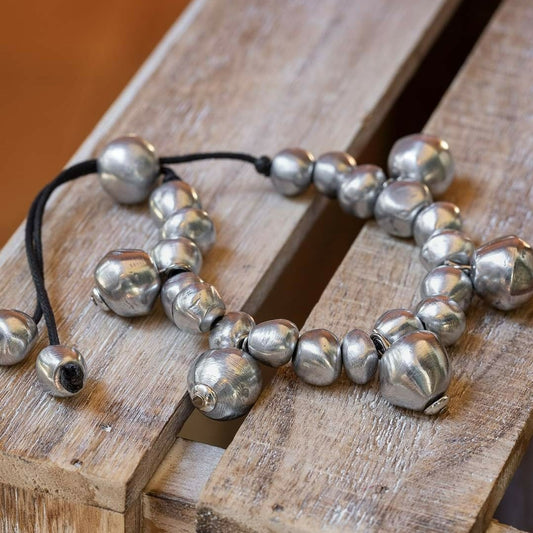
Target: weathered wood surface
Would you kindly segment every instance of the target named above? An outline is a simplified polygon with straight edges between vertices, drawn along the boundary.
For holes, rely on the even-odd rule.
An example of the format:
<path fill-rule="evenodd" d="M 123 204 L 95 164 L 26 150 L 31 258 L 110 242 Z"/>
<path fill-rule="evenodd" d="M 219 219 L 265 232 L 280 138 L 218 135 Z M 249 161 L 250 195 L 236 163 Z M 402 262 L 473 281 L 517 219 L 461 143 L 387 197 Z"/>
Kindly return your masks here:
<path fill-rule="evenodd" d="M 506 314 L 491 309 L 476 298 L 469 313 L 466 334 L 450 351 L 453 370 L 448 413 L 436 419 L 396 409 L 379 397 L 377 383 L 358 388 L 344 378 L 332 388 L 314 388 L 299 382 L 289 367 L 281 370 L 243 424 L 203 491 L 199 505 L 199 531 L 484 531 L 533 432 L 533 305 Z M 457 160 L 458 177 L 444 197 L 462 208 L 467 230 L 479 243 L 511 232 L 533 241 L 533 99 L 533 42 L 529 37 L 533 20 L 533 4 L 526 0 L 509 0 L 504 3 L 425 129 L 448 139 Z M 387 236 L 372 221 L 365 226 L 306 323 L 305 328 L 328 327 L 340 336 L 353 327 L 370 328 L 376 317 L 386 309 L 415 305 L 417 288 L 424 273 L 414 243 Z"/>

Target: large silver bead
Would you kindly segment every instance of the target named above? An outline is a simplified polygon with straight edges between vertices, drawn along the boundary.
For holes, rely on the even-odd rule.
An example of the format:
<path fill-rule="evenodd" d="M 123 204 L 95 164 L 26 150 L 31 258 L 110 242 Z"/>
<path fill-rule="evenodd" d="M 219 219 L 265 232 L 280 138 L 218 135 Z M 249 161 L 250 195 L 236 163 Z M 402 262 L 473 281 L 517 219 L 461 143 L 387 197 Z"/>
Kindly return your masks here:
<path fill-rule="evenodd" d="M 465 311 L 469 308 L 472 299 L 473 291 L 472 282 L 469 275 L 464 272 L 461 268 L 447 265 L 441 265 L 430 271 L 423 280 L 420 287 L 420 294 L 422 299 L 434 296 L 445 296 L 454 301 Z"/>
<path fill-rule="evenodd" d="M 160 166 L 153 146 L 142 138 L 132 135 L 115 139 L 105 146 L 98 157 L 97 164 L 100 182 L 105 191 L 117 201 L 124 204 L 134 204 L 144 201 L 149 195 L 158 175 Z"/>
<path fill-rule="evenodd" d="M 62 345 L 50 345 L 43 349 L 39 354 L 36 361 L 36 370 L 37 376 L 44 390 L 53 396 L 60 397 L 67 397 L 75 395 L 81 391 L 85 383 L 87 370 L 85 361 L 81 353 L 74 348 Z"/>
<path fill-rule="evenodd" d="M 189 207 L 202 208 L 201 203 L 197 191 L 192 187 L 186 183 L 180 180 L 172 180 L 161 185 L 152 191 L 150 198 L 149 205 L 151 215 L 156 224 L 160 226 L 172 215 L 183 208 Z"/>
<path fill-rule="evenodd" d="M 305 191 L 311 183 L 314 163 L 314 157 L 308 152 L 299 148 L 289 148 L 278 153 L 272 160 L 270 175 L 271 180 L 276 190 L 281 194 L 288 196 L 295 196 Z"/>
<path fill-rule="evenodd" d="M 434 296 L 425 299 L 420 302 L 416 309 L 417 316 L 424 325 L 424 329 L 433 332 L 444 346 L 449 346 L 457 342 L 464 332 L 466 327 L 466 320 L 464 312 L 458 304 L 454 301 L 445 296 Z"/>
<path fill-rule="evenodd" d="M 409 310 L 400 308 L 387 311 L 380 316 L 375 323 L 371 337 L 376 346 L 379 354 L 383 353 L 392 343 L 409 333 L 424 329 L 423 325 L 417 316 Z"/>
<path fill-rule="evenodd" d="M 369 335 L 365 332 L 359 329 L 354 329 L 346 334 L 342 342 L 341 349 L 343 365 L 347 375 L 355 384 L 364 384 L 369 382 L 375 374 L 378 366 L 378 356 L 376 348 Z"/>
<path fill-rule="evenodd" d="M 281 319 L 276 319 L 263 322 L 253 327 L 247 339 L 245 349 L 257 360 L 268 366 L 274 367 L 278 367 L 287 363 L 291 360 L 299 338 L 299 331 L 296 325 L 287 320 Z"/>
<path fill-rule="evenodd" d="M 231 348 L 209 350 L 201 354 L 196 361 L 192 364 L 187 378 L 188 392 L 194 406 L 209 418 L 220 420 L 234 419 L 247 413 L 260 395 L 262 384 L 262 378 L 259 366 L 249 355 L 240 350 Z"/>
<path fill-rule="evenodd" d="M 150 312 L 161 288 L 161 282 L 157 268 L 149 254 L 142 250 L 113 250 L 103 257 L 96 267 L 94 275 L 95 285 L 92 294 L 93 303 L 105 310 L 110 310 L 120 316 L 127 317 L 143 316 Z"/>
<path fill-rule="evenodd" d="M 38 331 L 34 320 L 27 314 L 17 310 L 11 309 L 0 309 L 0 365 L 7 366 L 17 364 L 25 359 L 34 345 L 36 340 Z"/>
<path fill-rule="evenodd" d="M 423 245 L 420 251 L 420 260 L 422 264 L 428 271 L 433 269 L 448 262 L 458 265 L 468 266 L 471 262 L 475 247 L 473 241 L 462 232 L 454 230 L 441 230 L 432 234 Z"/>
<path fill-rule="evenodd" d="M 374 209 L 374 215 L 379 225 L 388 233 L 395 236 L 404 237 L 411 237 L 413 234 L 413 227 L 416 217 L 421 210 L 429 205 L 432 201 L 431 193 L 427 187 L 420 183 L 412 181 L 396 181 L 387 184 L 377 197 L 376 203 Z"/>
<path fill-rule="evenodd" d="M 337 197 L 340 185 L 345 178 L 357 163 L 351 155 L 344 152 L 328 152 L 318 157 L 315 163 L 312 178 L 314 184 L 317 190 L 323 194 L 331 198 Z"/>
<path fill-rule="evenodd" d="M 414 134 L 399 139 L 393 146 L 388 158 L 389 176 L 394 179 L 418 181 L 427 185 L 433 195 L 439 195 L 445 192 L 453 180 L 455 169 L 454 162 L 447 142 L 435 136 L 426 134 Z"/>
<path fill-rule="evenodd" d="M 374 207 L 378 196 L 386 180 L 386 176 L 380 167 L 373 165 L 359 165 L 346 175 L 340 186 L 338 194 L 339 203 L 344 212 L 360 218 L 370 218 L 374 213 Z"/>
<path fill-rule="evenodd" d="M 342 368 L 342 358 L 339 341 L 334 334 L 327 330 L 323 329 L 315 329 L 303 333 L 300 337 L 292 360 L 294 371 L 301 380 L 308 384 L 320 386 L 326 386 L 331 384 L 339 378 Z"/>
<path fill-rule="evenodd" d="M 210 330 L 214 322 L 225 315 L 225 306 L 219 293 L 212 285 L 204 281 L 192 272 L 184 272 L 174 276 L 165 282 L 161 291 L 161 299 L 164 310 L 168 317 L 179 329 L 195 333 L 204 333 Z"/>
<path fill-rule="evenodd" d="M 254 319 L 248 314 L 243 312 L 229 312 L 222 317 L 214 326 L 211 330 L 209 336 L 209 345 L 211 349 L 224 348 L 242 348 L 243 345 L 255 323 Z"/>
<path fill-rule="evenodd" d="M 421 247 L 435 231 L 447 229 L 458 230 L 462 230 L 462 220 L 459 208 L 454 204 L 447 202 L 435 202 L 420 211 L 415 220 L 414 225 L 414 238 L 417 245 Z"/>
<path fill-rule="evenodd" d="M 196 208 L 183 208 L 178 211 L 169 217 L 164 224 L 161 230 L 161 235 L 163 239 L 171 239 L 179 237 L 185 237 L 195 242 L 203 253 L 207 253 L 211 249 L 215 242 L 216 238 L 216 232 L 213 222 L 206 211 Z"/>
<path fill-rule="evenodd" d="M 168 274 L 174 271 L 183 269 L 192 271 L 197 274 L 200 272 L 202 265 L 202 255 L 200 250 L 195 242 L 185 237 L 178 237 L 173 239 L 164 239 L 159 241 L 151 251 L 150 254 L 160 273 Z"/>
<path fill-rule="evenodd" d="M 418 411 L 423 411 L 427 414 L 436 414 L 440 412 L 447 406 L 448 398 L 444 395 L 450 383 L 450 368 L 447 354 L 435 335 L 428 331 L 417 331 L 404 336 L 387 349 L 379 361 L 380 390 L 383 397 L 392 404 L 401 407 Z"/>
<path fill-rule="evenodd" d="M 533 251 L 529 244 L 514 235 L 509 235 L 492 241 L 483 245 L 475 251 L 472 263 L 472 279 L 474 288 L 478 295 L 495 308 L 503 310 L 513 309 L 521 305 L 533 297 Z"/>

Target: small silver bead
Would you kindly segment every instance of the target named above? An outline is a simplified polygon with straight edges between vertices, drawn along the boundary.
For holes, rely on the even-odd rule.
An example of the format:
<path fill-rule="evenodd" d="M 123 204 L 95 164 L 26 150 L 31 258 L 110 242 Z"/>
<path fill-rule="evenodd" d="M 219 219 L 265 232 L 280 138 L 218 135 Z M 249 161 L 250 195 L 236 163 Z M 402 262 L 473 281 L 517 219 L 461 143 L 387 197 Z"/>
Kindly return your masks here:
<path fill-rule="evenodd" d="M 241 349 L 244 343 L 255 323 L 254 319 L 249 314 L 242 312 L 229 312 L 222 317 L 214 326 L 211 330 L 209 336 L 209 345 L 211 349 L 224 348 L 236 348 Z"/>
<path fill-rule="evenodd" d="M 8 366 L 16 364 L 24 360 L 32 349 L 36 341 L 38 332 L 37 327 L 32 317 L 20 311 L 12 309 L 0 309 L 0 366 Z"/>
<path fill-rule="evenodd" d="M 388 233 L 395 236 L 404 237 L 411 237 L 413 234 L 413 226 L 416 217 L 421 210 L 432 202 L 432 198 L 428 188 L 424 185 L 420 183 L 411 181 L 397 181 L 387 183 L 385 187 L 380 193 L 377 198 L 374 210 L 376 220 L 380 226 Z"/>
<path fill-rule="evenodd" d="M 270 175 L 271 180 L 276 190 L 281 194 L 287 196 L 295 196 L 305 191 L 311 183 L 313 171 L 314 161 L 312 154 L 300 148 L 289 148 L 278 153 L 272 160 Z"/>
<path fill-rule="evenodd" d="M 458 230 L 462 230 L 462 220 L 459 208 L 454 204 L 447 202 L 436 202 L 421 210 L 417 216 L 414 223 L 414 238 L 417 245 L 421 247 L 435 231 L 447 229 Z"/>
<path fill-rule="evenodd" d="M 342 342 L 341 348 L 343 364 L 347 375 L 355 384 L 365 384 L 369 382 L 375 374 L 378 366 L 378 356 L 376 348 L 369 335 L 365 332 L 359 329 L 354 329 L 347 333 Z"/>
<path fill-rule="evenodd" d="M 268 366 L 275 367 L 281 366 L 289 362 L 292 357 L 298 341 L 299 333 L 297 326 L 288 320 L 280 319 L 276 319 L 263 322 L 254 326 L 251 331 L 246 342 L 245 349 L 257 360 Z"/>
<path fill-rule="evenodd" d="M 423 325 L 417 316 L 409 310 L 400 308 L 387 311 L 380 316 L 375 323 L 371 337 L 378 349 L 378 353 L 382 353 L 394 342 L 407 334 L 424 329 Z"/>
<path fill-rule="evenodd" d="M 420 293 L 422 299 L 434 296 L 445 296 L 453 300 L 465 311 L 469 308 L 472 299 L 473 291 L 472 282 L 469 275 L 464 272 L 461 268 L 447 265 L 441 265 L 430 271 L 425 277 L 421 284 Z"/>
<path fill-rule="evenodd" d="M 200 250 L 195 242 L 185 237 L 178 237 L 173 239 L 164 239 L 159 241 L 155 247 L 151 250 L 150 255 L 157 267 L 160 273 L 168 274 L 170 272 L 182 269 L 189 270 L 197 274 L 200 272 L 202 265 L 202 255 Z"/>
<path fill-rule="evenodd" d="M 178 211 L 169 217 L 164 224 L 161 230 L 161 237 L 164 239 L 170 239 L 180 237 L 185 237 L 190 239 L 195 242 L 204 254 L 210 250 L 214 244 L 216 239 L 216 232 L 213 222 L 206 211 L 196 208 L 183 208 Z"/>
<path fill-rule="evenodd" d="M 306 383 L 319 386 L 326 386 L 331 384 L 339 378 L 342 368 L 342 359 L 339 341 L 334 334 L 327 330 L 323 329 L 314 329 L 301 334 L 292 361 L 294 370 L 300 379 Z"/>
<path fill-rule="evenodd" d="M 452 230 L 441 230 L 432 234 L 423 245 L 420 251 L 420 260 L 423 266 L 429 271 L 448 262 L 458 265 L 469 265 L 473 255 L 475 247 L 473 241 L 460 231 Z"/>
<path fill-rule="evenodd" d="M 149 195 L 158 175 L 160 166 L 153 146 L 142 138 L 134 135 L 130 135 L 115 139 L 105 146 L 98 157 L 97 164 L 100 182 L 105 191 L 121 204 L 134 204 L 144 201 Z"/>
<path fill-rule="evenodd" d="M 158 226 L 162 226 L 167 219 L 182 208 L 193 207 L 201 209 L 201 203 L 198 194 L 195 189 L 186 183 L 180 180 L 172 180 L 161 185 L 155 189 L 150 196 L 149 205 L 151 215 L 154 221 Z"/>
<path fill-rule="evenodd" d="M 386 176 L 380 167 L 373 165 L 359 165 L 346 175 L 340 186 L 338 196 L 340 207 L 347 213 L 360 218 L 370 218 L 373 214 L 376 200 L 386 180 Z"/>
<path fill-rule="evenodd" d="M 330 152 L 320 155 L 315 163 L 312 178 L 314 185 L 319 192 L 331 198 L 336 198 L 342 182 L 356 164 L 355 159 L 350 154 L 343 152 Z"/>
<path fill-rule="evenodd" d="M 424 325 L 424 329 L 433 332 L 444 346 L 449 346 L 457 342 L 466 329 L 466 320 L 464 312 L 458 304 L 454 301 L 445 296 L 434 296 L 425 299 L 420 302 L 416 309 L 417 316 Z"/>

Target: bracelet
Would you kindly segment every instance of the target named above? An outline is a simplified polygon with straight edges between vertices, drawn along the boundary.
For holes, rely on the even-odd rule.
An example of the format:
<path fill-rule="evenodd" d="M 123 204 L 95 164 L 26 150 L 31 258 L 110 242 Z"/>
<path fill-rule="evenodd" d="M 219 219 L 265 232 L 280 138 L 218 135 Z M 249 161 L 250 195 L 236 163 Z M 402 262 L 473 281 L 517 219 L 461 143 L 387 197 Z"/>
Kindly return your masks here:
<path fill-rule="evenodd" d="M 46 204 L 52 193 L 62 184 L 97 172 L 103 189 L 121 204 L 135 204 L 148 200 L 153 221 L 160 227 L 161 240 L 149 251 L 117 249 L 106 254 L 96 266 L 91 298 L 98 307 L 126 318 L 149 314 L 159 294 L 166 315 L 180 330 L 209 334 L 209 348 L 192 363 L 187 380 L 189 395 L 194 406 L 211 419 L 232 419 L 246 414 L 260 395 L 262 384 L 260 363 L 276 368 L 291 361 L 295 373 L 306 383 L 317 386 L 331 385 L 343 371 L 355 384 L 367 384 L 379 370 L 380 394 L 393 405 L 432 415 L 445 411 L 448 401 L 447 390 L 451 375 L 446 347 L 455 343 L 466 330 L 465 314 L 475 293 L 496 309 L 512 310 L 533 297 L 533 250 L 525 241 L 513 235 L 502 237 L 476 248 L 472 240 L 463 233 L 460 209 L 450 202 L 433 201 L 433 197 L 444 193 L 454 178 L 454 163 L 447 143 L 435 136 L 417 133 L 396 141 L 388 158 L 389 177 L 376 165 L 358 165 L 353 157 L 343 152 L 329 152 L 315 159 L 309 152 L 296 148 L 282 150 L 273 158 L 236 152 L 210 152 L 158 158 L 153 145 L 137 136 L 120 137 L 105 146 L 98 158 L 78 163 L 64 170 L 37 195 L 28 213 L 25 236 L 26 253 L 38 300 L 33 317 L 14 309 L 0 310 L 0 365 L 12 365 L 26 359 L 37 339 L 37 325 L 44 316 L 50 344 L 37 355 L 36 374 L 44 389 L 53 396 L 66 397 L 81 392 L 88 372 L 84 358 L 78 350 L 60 343 L 53 311 L 45 286 L 41 228 Z M 248 313 L 227 310 L 217 289 L 199 277 L 203 256 L 215 243 L 216 230 L 195 189 L 186 183 L 168 166 L 207 159 L 230 159 L 252 163 L 258 173 L 270 178 L 276 190 L 287 197 L 301 194 L 312 182 L 320 193 L 338 200 L 343 211 L 360 218 L 373 217 L 388 234 L 404 238 L 413 237 L 420 249 L 420 260 L 428 272 L 420 286 L 421 299 L 415 309 L 391 309 L 380 315 L 370 333 L 355 328 L 340 340 L 327 329 L 316 329 L 300 333 L 296 325 L 282 318 L 257 324 Z"/>

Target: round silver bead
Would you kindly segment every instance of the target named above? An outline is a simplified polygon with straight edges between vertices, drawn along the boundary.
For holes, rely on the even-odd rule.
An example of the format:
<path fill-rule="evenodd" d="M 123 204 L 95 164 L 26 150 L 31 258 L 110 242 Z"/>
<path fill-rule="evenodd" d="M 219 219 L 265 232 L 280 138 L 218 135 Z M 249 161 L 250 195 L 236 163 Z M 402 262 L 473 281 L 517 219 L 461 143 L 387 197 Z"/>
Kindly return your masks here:
<path fill-rule="evenodd" d="M 423 245 L 420 251 L 420 260 L 422 264 L 428 271 L 433 269 L 448 262 L 458 265 L 462 265 L 466 266 L 470 264 L 474 252 L 475 246 L 472 240 L 463 233 L 455 230 L 441 230 L 432 234 Z"/>
<path fill-rule="evenodd" d="M 342 358 L 339 341 L 334 334 L 327 330 L 323 329 L 315 329 L 303 333 L 300 337 L 293 358 L 292 362 L 295 373 L 303 382 L 313 385 L 322 386 L 326 386 L 331 384 L 339 378 L 342 368 Z"/>
<path fill-rule="evenodd" d="M 195 242 L 203 253 L 207 253 L 211 249 L 215 242 L 216 238 L 216 232 L 213 222 L 206 211 L 196 208 L 183 208 L 178 211 L 169 217 L 164 224 L 161 230 L 161 237 L 164 239 L 171 239 L 179 237 L 185 237 Z"/>
<path fill-rule="evenodd" d="M 36 370 L 37 376 L 44 390 L 53 396 L 60 397 L 67 397 L 75 395 L 81 391 L 85 383 L 87 371 L 85 361 L 81 353 L 74 348 L 62 345 L 50 345 L 43 349 L 39 354 L 36 361 Z"/>
<path fill-rule="evenodd" d="M 350 154 L 343 152 L 328 152 L 318 157 L 315 163 L 312 178 L 314 185 L 319 192 L 331 198 L 336 198 L 342 182 L 356 164 L 355 159 Z"/>
<path fill-rule="evenodd" d="M 454 301 L 465 311 L 469 308 L 473 294 L 472 282 L 469 275 L 464 272 L 461 268 L 447 265 L 441 265 L 432 270 L 426 275 L 421 284 L 420 290 L 420 294 L 423 299 L 434 296 L 445 296 Z"/>
<path fill-rule="evenodd" d="M 464 313 L 460 306 L 454 301 L 445 296 L 434 296 L 422 300 L 418 305 L 416 310 L 417 316 L 424 325 L 424 329 L 433 332 L 444 346 L 449 346 L 457 342 L 464 332 L 466 327 L 466 318 Z"/>
<path fill-rule="evenodd" d="M 270 175 L 271 180 L 276 190 L 281 194 L 287 196 L 295 196 L 305 191 L 311 183 L 314 163 L 314 157 L 308 152 L 299 148 L 289 148 L 278 153 L 272 160 Z"/>
<path fill-rule="evenodd" d="M 160 273 L 168 274 L 174 271 L 183 269 L 192 271 L 197 274 L 200 272 L 202 265 L 202 255 L 200 250 L 195 242 L 185 237 L 179 237 L 172 239 L 164 239 L 159 241 L 149 254 L 156 265 Z"/>
<path fill-rule="evenodd" d="M 247 413 L 256 401 L 261 391 L 262 383 L 262 378 L 259 366 L 249 355 L 240 350 L 231 348 L 209 350 L 201 354 L 191 366 L 187 380 L 188 392 L 194 406 L 209 418 L 220 420 L 234 419 Z"/>
<path fill-rule="evenodd" d="M 93 303 L 105 310 L 110 310 L 122 317 L 133 317 L 146 315 L 150 312 L 161 288 L 161 282 L 157 267 L 152 260 L 149 254 L 142 250 L 114 250 L 105 255 L 96 267 L 94 274 L 95 286 L 92 293 Z"/>
<path fill-rule="evenodd" d="M 454 162 L 447 142 L 435 136 L 426 134 L 414 134 L 399 139 L 393 146 L 388 158 L 389 176 L 394 179 L 416 181 L 426 185 L 433 195 L 439 195 L 445 192 L 453 180 L 455 169 Z"/>
<path fill-rule="evenodd" d="M 0 366 L 8 366 L 16 364 L 24 360 L 32 349 L 36 341 L 38 332 L 37 327 L 32 317 L 20 311 L 12 309 L 0 309 Z"/>
<path fill-rule="evenodd" d="M 375 374 L 378 366 L 378 356 L 376 348 L 369 335 L 365 332 L 359 329 L 354 329 L 346 334 L 342 342 L 341 349 L 343 365 L 347 375 L 351 381 L 357 384 L 365 384 L 369 382 Z"/>
<path fill-rule="evenodd" d="M 377 222 L 386 232 L 392 235 L 402 237 L 411 237 L 413 234 L 413 227 L 416 217 L 421 210 L 429 205 L 432 201 L 431 193 L 427 187 L 421 183 L 410 181 L 397 181 L 388 183 L 378 196 L 374 208 L 374 214 Z"/>
<path fill-rule="evenodd" d="M 172 180 L 161 185 L 152 191 L 149 202 L 150 213 L 153 219 L 158 226 L 162 226 L 167 219 L 182 208 L 193 207 L 201 209 L 201 203 L 198 194 L 195 189 L 186 183 L 180 180 Z"/>
<path fill-rule="evenodd" d="M 340 206 L 346 213 L 361 218 L 368 218 L 374 215 L 374 207 L 378 196 L 386 180 L 386 176 L 380 167 L 373 165 L 358 165 L 350 173 L 346 175 L 340 186 L 338 194 L 338 198 Z"/>
<path fill-rule="evenodd" d="M 211 349 L 226 348 L 242 348 L 243 345 L 255 323 L 254 319 L 248 314 L 243 312 L 229 312 L 222 317 L 214 326 L 211 330 L 209 336 L 209 345 Z"/>
<path fill-rule="evenodd" d="M 380 316 L 375 323 L 371 337 L 376 346 L 378 353 L 382 353 L 393 343 L 405 335 L 416 331 L 423 330 L 424 326 L 416 315 L 409 310 L 400 308 L 387 311 Z"/>
<path fill-rule="evenodd" d="M 97 165 L 100 182 L 105 191 L 121 204 L 134 204 L 144 201 L 149 195 L 159 173 L 160 166 L 153 146 L 142 138 L 133 135 L 116 138 L 104 147 L 97 159 Z"/>
<path fill-rule="evenodd" d="M 263 322 L 254 326 L 250 332 L 244 349 L 257 360 L 268 366 L 277 367 L 284 365 L 290 361 L 294 353 L 299 337 L 299 331 L 296 325 L 287 320 L 281 319 L 276 319 Z"/>
<path fill-rule="evenodd" d="M 417 245 L 421 247 L 435 231 L 447 229 L 458 230 L 462 230 L 462 220 L 459 208 L 454 204 L 447 202 L 435 202 L 420 211 L 415 220 L 414 225 L 414 238 Z"/>

